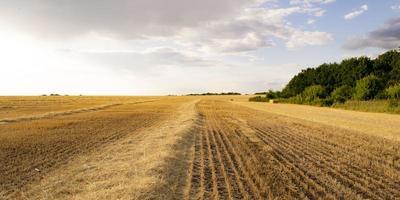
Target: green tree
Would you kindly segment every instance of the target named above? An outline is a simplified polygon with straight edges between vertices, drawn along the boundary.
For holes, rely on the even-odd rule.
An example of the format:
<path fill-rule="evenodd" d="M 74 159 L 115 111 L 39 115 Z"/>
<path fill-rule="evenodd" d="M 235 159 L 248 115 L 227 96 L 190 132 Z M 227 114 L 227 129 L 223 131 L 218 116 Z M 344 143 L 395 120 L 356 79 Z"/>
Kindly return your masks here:
<path fill-rule="evenodd" d="M 320 99 L 322 99 L 326 97 L 326 90 L 323 86 L 319 85 L 315 85 L 308 87 L 303 91 L 302 95 L 301 95 L 304 101 L 310 103 L 314 102 Z"/>
<path fill-rule="evenodd" d="M 400 99 L 400 84 L 399 84 L 392 86 L 388 87 L 385 91 L 387 95 L 390 99 L 396 99 L 396 100 Z"/>
<path fill-rule="evenodd" d="M 339 87 L 334 90 L 331 94 L 331 97 L 334 102 L 344 103 L 346 101 L 352 97 L 353 92 L 353 88 L 349 86 L 345 85 L 340 87 Z"/>
<path fill-rule="evenodd" d="M 267 96 L 265 97 L 269 99 L 274 99 L 282 97 L 281 96 L 281 92 L 277 91 L 270 90 L 264 94 Z"/>
<path fill-rule="evenodd" d="M 338 86 L 337 84 L 336 87 L 343 85 L 347 85 L 353 87 L 356 85 L 357 80 L 369 75 L 372 71 L 373 66 L 373 62 L 370 58 L 366 57 L 361 57 L 357 58 L 352 58 L 344 60 L 340 63 L 340 67 L 338 76 L 339 76 Z"/>
<path fill-rule="evenodd" d="M 315 85 L 319 85 L 324 87 L 327 93 L 332 93 L 337 88 L 343 85 L 347 85 L 354 88 L 359 80 L 371 75 L 375 75 L 379 80 L 380 97 L 384 97 L 382 89 L 390 85 L 400 84 L 400 49 L 386 52 L 375 59 L 373 59 L 366 57 L 362 57 L 346 59 L 339 63 L 325 63 L 315 68 L 310 68 L 303 70 L 291 79 L 282 91 L 281 97 L 287 98 L 301 96 L 307 87 Z M 371 93 L 365 91 L 365 97 L 361 94 L 362 92 L 360 88 L 356 96 L 361 99 L 370 99 L 376 96 L 375 92 L 372 87 Z"/>
<path fill-rule="evenodd" d="M 399 62 L 400 60 L 400 52 L 396 50 L 391 50 L 393 51 L 389 51 L 381 55 L 376 59 L 375 60 L 373 68 L 373 72 L 379 77 L 384 78 L 388 78 L 390 77 L 390 73 L 395 67 L 395 66 L 400 64 Z"/>
<path fill-rule="evenodd" d="M 368 76 L 363 78 L 358 81 L 357 82 L 354 95 L 353 94 L 354 99 L 359 100 L 369 100 L 374 98 L 382 89 L 382 85 L 380 79 L 374 75 L 370 75 Z"/>

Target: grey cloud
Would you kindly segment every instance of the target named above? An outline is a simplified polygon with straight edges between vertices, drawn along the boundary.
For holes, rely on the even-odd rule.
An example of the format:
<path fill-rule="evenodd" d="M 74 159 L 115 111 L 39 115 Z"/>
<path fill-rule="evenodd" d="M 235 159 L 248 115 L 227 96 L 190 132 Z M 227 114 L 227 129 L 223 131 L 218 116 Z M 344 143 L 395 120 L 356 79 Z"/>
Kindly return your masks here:
<path fill-rule="evenodd" d="M 5 0 L 0 2 L 0 18 L 26 31 L 44 37 L 68 37 L 91 33 L 97 33 L 109 35 L 116 37 L 131 39 L 143 36 L 156 35 L 162 35 L 163 36 L 173 34 L 185 27 L 193 27 L 205 22 L 218 19 L 222 17 L 231 17 L 247 6 L 252 5 L 256 0 L 175 0 L 162 1 L 158 0 L 86 0 L 79 1 L 68 0 Z"/>
<path fill-rule="evenodd" d="M 369 33 L 365 36 L 360 38 L 353 38 L 348 40 L 344 46 L 344 48 L 349 49 L 360 49 L 370 47 L 376 47 L 386 49 L 392 49 L 400 46 L 400 17 L 396 17 L 388 21 L 381 27 Z"/>
<path fill-rule="evenodd" d="M 145 0 L 30 0 L 5 0 L 0 2 L 0 20 L 10 24 L 26 33 L 45 38 L 59 38 L 81 37 L 86 34 L 97 34 L 119 40 L 139 39 L 146 39 L 150 41 L 156 37 L 161 37 L 168 40 L 196 48 L 200 47 L 207 51 L 226 52 L 240 52 L 251 51 L 266 47 L 270 47 L 274 45 L 273 39 L 277 38 L 285 41 L 290 48 L 312 45 L 319 45 L 324 44 L 331 40 L 330 34 L 321 32 L 311 34 L 303 31 L 288 23 L 285 18 L 294 13 L 317 15 L 323 10 L 319 8 L 294 7 L 284 8 L 271 8 L 259 6 L 266 2 L 275 2 L 273 0 Z M 293 42 L 293 36 L 301 36 L 300 42 Z M 332 0 L 313 0 L 305 2 L 329 2 Z"/>

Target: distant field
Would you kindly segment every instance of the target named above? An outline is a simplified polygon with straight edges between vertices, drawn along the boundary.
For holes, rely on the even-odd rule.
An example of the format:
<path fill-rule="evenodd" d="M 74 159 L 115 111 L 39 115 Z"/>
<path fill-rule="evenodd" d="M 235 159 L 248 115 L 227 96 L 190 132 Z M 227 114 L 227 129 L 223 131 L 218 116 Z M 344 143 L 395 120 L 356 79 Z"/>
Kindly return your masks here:
<path fill-rule="evenodd" d="M 0 97 L 0 119 L 10 119 L 40 115 L 50 113 L 76 110 L 88 108 L 92 108 L 110 105 L 118 104 L 131 101 L 138 101 L 146 99 L 152 99 L 149 97 L 100 97 L 71 96 L 30 96 L 26 97 Z"/>
<path fill-rule="evenodd" d="M 307 106 L 247 102 L 248 96 L 197 96 L 193 97 L 0 97 L 0 193 L 0 199 L 269 199 L 400 199 L 400 116 L 396 115 L 357 112 Z"/>
<path fill-rule="evenodd" d="M 234 102 L 240 105 L 268 112 L 286 116 L 293 118 L 303 119 L 310 122 L 315 122 L 351 130 L 365 134 L 367 134 L 378 137 L 382 137 L 395 140 L 400 141 L 400 115 L 381 113 L 377 113 L 363 112 L 339 109 L 335 109 L 323 107 L 293 104 L 277 104 L 263 103 L 241 102 Z"/>

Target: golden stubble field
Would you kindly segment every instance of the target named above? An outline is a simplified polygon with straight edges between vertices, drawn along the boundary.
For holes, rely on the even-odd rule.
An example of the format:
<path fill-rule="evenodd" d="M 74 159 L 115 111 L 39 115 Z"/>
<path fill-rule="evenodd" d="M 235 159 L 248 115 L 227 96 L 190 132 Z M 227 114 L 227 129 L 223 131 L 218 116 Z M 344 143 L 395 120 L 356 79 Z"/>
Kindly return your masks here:
<path fill-rule="evenodd" d="M 400 123 L 400 115 L 386 115 L 280 104 L 276 105 L 245 102 L 248 97 L 242 96 L 203 97 L 0 97 L 0 199 L 400 199 L 400 134 L 397 128 Z"/>

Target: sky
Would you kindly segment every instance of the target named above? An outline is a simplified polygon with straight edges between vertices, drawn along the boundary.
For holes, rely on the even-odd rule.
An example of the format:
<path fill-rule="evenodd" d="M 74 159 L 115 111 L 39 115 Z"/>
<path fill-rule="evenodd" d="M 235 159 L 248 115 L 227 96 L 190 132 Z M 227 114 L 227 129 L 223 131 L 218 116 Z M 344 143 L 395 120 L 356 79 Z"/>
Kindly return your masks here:
<path fill-rule="evenodd" d="M 400 46 L 400 0 L 216 0 L 37 0 L 0 0 L 0 95 L 36 95 L 53 93 L 75 95 L 158 95 L 215 92 L 230 92 L 253 93 L 271 89 L 278 90 L 283 88 L 292 77 L 303 69 L 317 66 L 325 62 L 338 62 L 349 57 L 360 56 L 375 57 L 381 53 Z"/>

